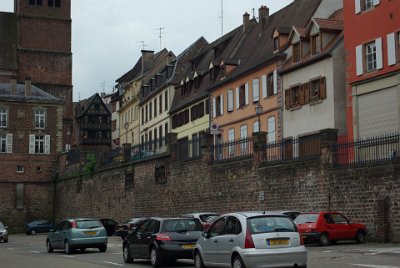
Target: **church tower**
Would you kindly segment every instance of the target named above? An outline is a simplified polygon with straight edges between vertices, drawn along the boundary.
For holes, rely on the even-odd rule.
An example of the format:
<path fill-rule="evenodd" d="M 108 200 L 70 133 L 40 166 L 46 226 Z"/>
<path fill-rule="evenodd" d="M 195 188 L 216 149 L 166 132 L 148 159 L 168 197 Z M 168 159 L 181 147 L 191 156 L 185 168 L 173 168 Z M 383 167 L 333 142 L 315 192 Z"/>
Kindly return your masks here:
<path fill-rule="evenodd" d="M 17 64 L 18 72 L 17 77 L 18 81 L 23 81 L 29 77 L 34 85 L 46 91 L 52 95 L 61 98 L 64 102 L 63 131 L 63 144 L 70 144 L 72 137 L 72 74 L 71 30 L 71 0 L 14 0 L 14 11 L 17 17 Z"/>

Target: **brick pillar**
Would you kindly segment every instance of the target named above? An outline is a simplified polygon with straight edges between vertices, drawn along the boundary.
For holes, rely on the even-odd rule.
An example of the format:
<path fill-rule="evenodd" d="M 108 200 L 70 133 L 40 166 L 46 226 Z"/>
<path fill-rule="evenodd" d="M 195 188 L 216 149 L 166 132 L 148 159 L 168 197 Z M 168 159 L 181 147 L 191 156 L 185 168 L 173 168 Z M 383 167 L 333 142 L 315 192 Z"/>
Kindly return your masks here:
<path fill-rule="evenodd" d="M 170 154 L 171 156 L 171 160 L 174 161 L 177 159 L 177 154 L 176 149 L 177 151 L 178 138 L 178 134 L 176 133 L 168 133 L 166 137 L 166 140 L 167 150 Z"/>
<path fill-rule="evenodd" d="M 253 147 L 254 165 L 258 166 L 258 165 L 264 161 L 266 157 L 265 146 L 267 142 L 267 133 L 265 132 L 255 132 L 251 135 L 253 135 Z"/>
<path fill-rule="evenodd" d="M 207 163 L 211 163 L 214 159 L 214 152 L 210 149 L 213 147 L 214 143 L 214 135 L 207 133 L 202 133 L 201 137 L 200 135 L 200 140 L 201 154 L 204 162 L 205 161 Z"/>
<path fill-rule="evenodd" d="M 123 146 L 123 157 L 124 163 L 126 163 L 130 162 L 131 158 L 131 144 L 129 143 L 124 143 Z"/>
<path fill-rule="evenodd" d="M 337 144 L 338 134 L 338 130 L 336 129 L 325 129 L 319 131 L 320 137 L 320 158 L 321 164 L 333 166 L 336 165 L 337 161 L 337 154 L 334 150 L 333 145 Z"/>

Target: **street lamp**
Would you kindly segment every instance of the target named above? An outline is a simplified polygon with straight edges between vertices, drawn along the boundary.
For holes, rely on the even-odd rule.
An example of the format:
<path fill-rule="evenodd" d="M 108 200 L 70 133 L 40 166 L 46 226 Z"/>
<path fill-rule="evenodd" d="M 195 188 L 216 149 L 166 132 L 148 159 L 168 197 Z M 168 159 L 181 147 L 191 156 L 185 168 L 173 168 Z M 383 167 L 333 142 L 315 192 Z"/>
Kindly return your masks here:
<path fill-rule="evenodd" d="M 259 128 L 258 132 L 261 132 L 261 125 L 260 116 L 263 112 L 263 106 L 259 103 L 261 102 L 258 102 L 255 108 L 255 111 L 258 117 Z"/>

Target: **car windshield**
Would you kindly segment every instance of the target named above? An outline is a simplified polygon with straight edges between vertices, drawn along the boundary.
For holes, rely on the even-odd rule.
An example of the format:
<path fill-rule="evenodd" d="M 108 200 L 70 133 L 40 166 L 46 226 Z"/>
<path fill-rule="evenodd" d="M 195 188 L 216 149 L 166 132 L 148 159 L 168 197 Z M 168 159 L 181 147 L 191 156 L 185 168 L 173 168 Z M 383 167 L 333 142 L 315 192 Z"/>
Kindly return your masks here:
<path fill-rule="evenodd" d="M 79 229 L 89 229 L 98 228 L 102 226 L 99 221 L 95 220 L 78 220 L 80 221 L 76 221 L 76 228 Z"/>
<path fill-rule="evenodd" d="M 208 223 L 213 222 L 220 217 L 218 216 L 209 216 L 205 221 Z"/>
<path fill-rule="evenodd" d="M 299 214 L 301 215 L 297 216 L 295 220 L 293 221 L 297 224 L 311 223 L 315 223 L 317 221 L 318 215 L 319 214 Z"/>
<path fill-rule="evenodd" d="M 198 219 L 176 219 L 172 220 L 166 220 L 163 225 L 162 230 L 162 232 L 177 232 L 198 231 L 203 231 L 203 227 Z"/>
<path fill-rule="evenodd" d="M 205 222 L 209 217 L 214 216 L 219 216 L 215 214 L 203 214 L 199 216 L 200 220 L 203 222 Z"/>
<path fill-rule="evenodd" d="M 284 216 L 265 216 L 261 217 L 258 217 L 250 218 L 246 221 L 249 226 L 250 232 L 253 234 L 265 233 L 274 232 L 296 232 L 296 227 L 292 221 L 286 217 Z"/>
<path fill-rule="evenodd" d="M 0 229 L 5 229 L 5 227 L 3 223 L 1 221 L 0 223 Z"/>

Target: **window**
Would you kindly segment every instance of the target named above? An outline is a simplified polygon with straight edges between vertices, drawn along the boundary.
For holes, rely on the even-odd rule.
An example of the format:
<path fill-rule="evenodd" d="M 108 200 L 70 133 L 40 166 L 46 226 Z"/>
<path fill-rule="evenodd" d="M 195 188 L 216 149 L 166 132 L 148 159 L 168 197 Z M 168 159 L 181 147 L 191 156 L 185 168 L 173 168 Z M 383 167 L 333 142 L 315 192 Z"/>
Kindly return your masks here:
<path fill-rule="evenodd" d="M 42 6 L 42 0 L 29 0 L 29 5 L 33 5 Z"/>
<path fill-rule="evenodd" d="M 159 114 L 163 113 L 162 112 L 162 103 L 163 105 L 162 98 L 162 94 L 160 94 L 159 99 Z"/>
<path fill-rule="evenodd" d="M 228 102 L 227 106 L 228 104 L 227 111 L 229 112 L 233 111 L 234 107 L 234 97 L 233 90 L 228 90 L 227 96 Z"/>
<path fill-rule="evenodd" d="M 11 134 L 0 134 L 0 153 L 12 153 L 13 135 Z"/>
<path fill-rule="evenodd" d="M 228 132 L 228 141 L 229 145 L 228 150 L 229 155 L 234 154 L 235 152 L 235 148 L 234 144 L 235 138 L 234 129 L 229 129 Z"/>
<path fill-rule="evenodd" d="M 29 154 L 50 154 L 50 135 L 29 135 Z M 90 133 L 90 137 L 88 138 L 95 138 L 95 133 Z"/>
<path fill-rule="evenodd" d="M 166 111 L 168 108 L 168 91 L 165 91 L 165 96 L 164 101 L 165 99 L 165 105 L 164 110 Z"/>
<path fill-rule="evenodd" d="M 237 88 L 236 97 L 237 104 L 237 108 L 241 108 L 247 105 L 248 103 L 247 89 L 246 85 L 242 85 L 241 87 Z"/>
<path fill-rule="evenodd" d="M 321 52 L 321 36 L 318 34 L 311 37 L 312 44 L 311 42 L 311 45 L 312 55 L 315 55 Z"/>
<path fill-rule="evenodd" d="M 293 44 L 293 62 L 295 63 L 300 61 L 301 59 L 301 47 L 300 43 L 295 43 L 297 44 Z"/>
<path fill-rule="evenodd" d="M 275 51 L 279 50 L 280 46 L 279 41 L 279 37 L 275 37 L 273 41 L 274 41 L 274 51 Z"/>
<path fill-rule="evenodd" d="M 6 135 L 2 134 L 0 134 L 0 153 L 6 153 Z"/>
<path fill-rule="evenodd" d="M 255 80 L 254 78 L 252 84 L 253 88 L 252 86 L 253 96 L 253 102 L 255 102 L 259 101 L 260 89 L 260 83 L 259 78 L 255 78 Z"/>
<path fill-rule="evenodd" d="M 326 98 L 326 92 L 325 77 L 323 77 L 318 79 L 310 81 L 310 100 L 312 101 L 321 100 Z M 305 102 L 306 103 L 308 103 L 308 99 L 306 95 Z M 305 94 L 308 93 L 306 87 L 305 92 L 306 90 Z"/>
<path fill-rule="evenodd" d="M 16 209 L 23 209 L 24 207 L 24 184 L 20 183 L 17 183 L 16 186 Z"/>
<path fill-rule="evenodd" d="M 36 135 L 35 138 L 35 154 L 43 154 L 44 152 L 44 136 L 42 136 Z"/>
<path fill-rule="evenodd" d="M 213 109 L 214 117 L 218 116 L 223 115 L 224 105 L 223 99 L 223 95 L 222 94 L 218 96 L 213 98 Z"/>
<path fill-rule="evenodd" d="M 230 216 L 227 221 L 224 228 L 223 234 L 226 235 L 236 235 L 240 234 L 242 230 L 241 225 L 239 220 L 235 217 Z"/>
<path fill-rule="evenodd" d="M 154 117 L 158 116 L 157 115 L 157 98 L 155 98 L 154 101 Z"/>
<path fill-rule="evenodd" d="M 144 108 L 142 108 L 141 111 L 142 115 L 141 113 L 142 121 L 142 126 L 145 120 L 145 117 L 143 116 L 145 116 L 144 112 Z"/>
<path fill-rule="evenodd" d="M 152 120 L 152 104 L 154 103 L 150 102 L 149 105 L 149 120 Z"/>
<path fill-rule="evenodd" d="M 246 142 L 247 136 L 247 125 L 244 125 L 240 127 L 240 137 L 241 141 L 240 145 L 241 151 L 242 154 L 246 153 L 247 149 L 247 140 Z"/>
<path fill-rule="evenodd" d="M 366 67 L 366 71 L 369 72 L 375 71 L 377 68 L 377 61 L 376 50 L 376 46 L 375 42 L 371 42 L 371 43 L 365 45 L 365 53 Z"/>
<path fill-rule="evenodd" d="M 275 74 L 272 73 L 268 74 L 267 79 L 267 97 L 273 96 L 274 92 L 274 75 Z"/>
<path fill-rule="evenodd" d="M 17 173 L 24 173 L 24 166 L 17 166 Z"/>
<path fill-rule="evenodd" d="M 162 125 L 160 125 L 159 128 L 159 136 L 160 134 L 159 145 L 161 148 L 162 144 Z"/>
<path fill-rule="evenodd" d="M 46 112 L 42 110 L 36 110 L 35 113 L 35 128 L 40 129 L 44 129 L 45 125 Z"/>
<path fill-rule="evenodd" d="M 275 117 L 272 117 L 268 118 L 268 134 L 267 139 L 268 143 L 275 142 L 276 140 L 276 132 L 275 121 Z"/>
<path fill-rule="evenodd" d="M 300 105 L 300 86 L 295 86 L 290 89 L 290 107 L 295 107 Z"/>
<path fill-rule="evenodd" d="M 0 108 L 0 128 L 7 128 L 8 124 L 7 125 L 8 117 L 8 110 L 4 108 Z"/>
<path fill-rule="evenodd" d="M 260 130 L 259 125 L 259 121 L 258 120 L 254 122 L 253 125 L 253 133 L 261 131 Z"/>
<path fill-rule="evenodd" d="M 48 0 L 48 6 L 51 7 L 60 7 L 60 4 L 61 0 Z"/>
<path fill-rule="evenodd" d="M 362 11 L 364 11 L 370 9 L 374 6 L 374 0 L 361 0 L 361 7 Z"/>
<path fill-rule="evenodd" d="M 148 105 L 146 105 L 145 108 L 145 122 L 148 122 Z"/>

